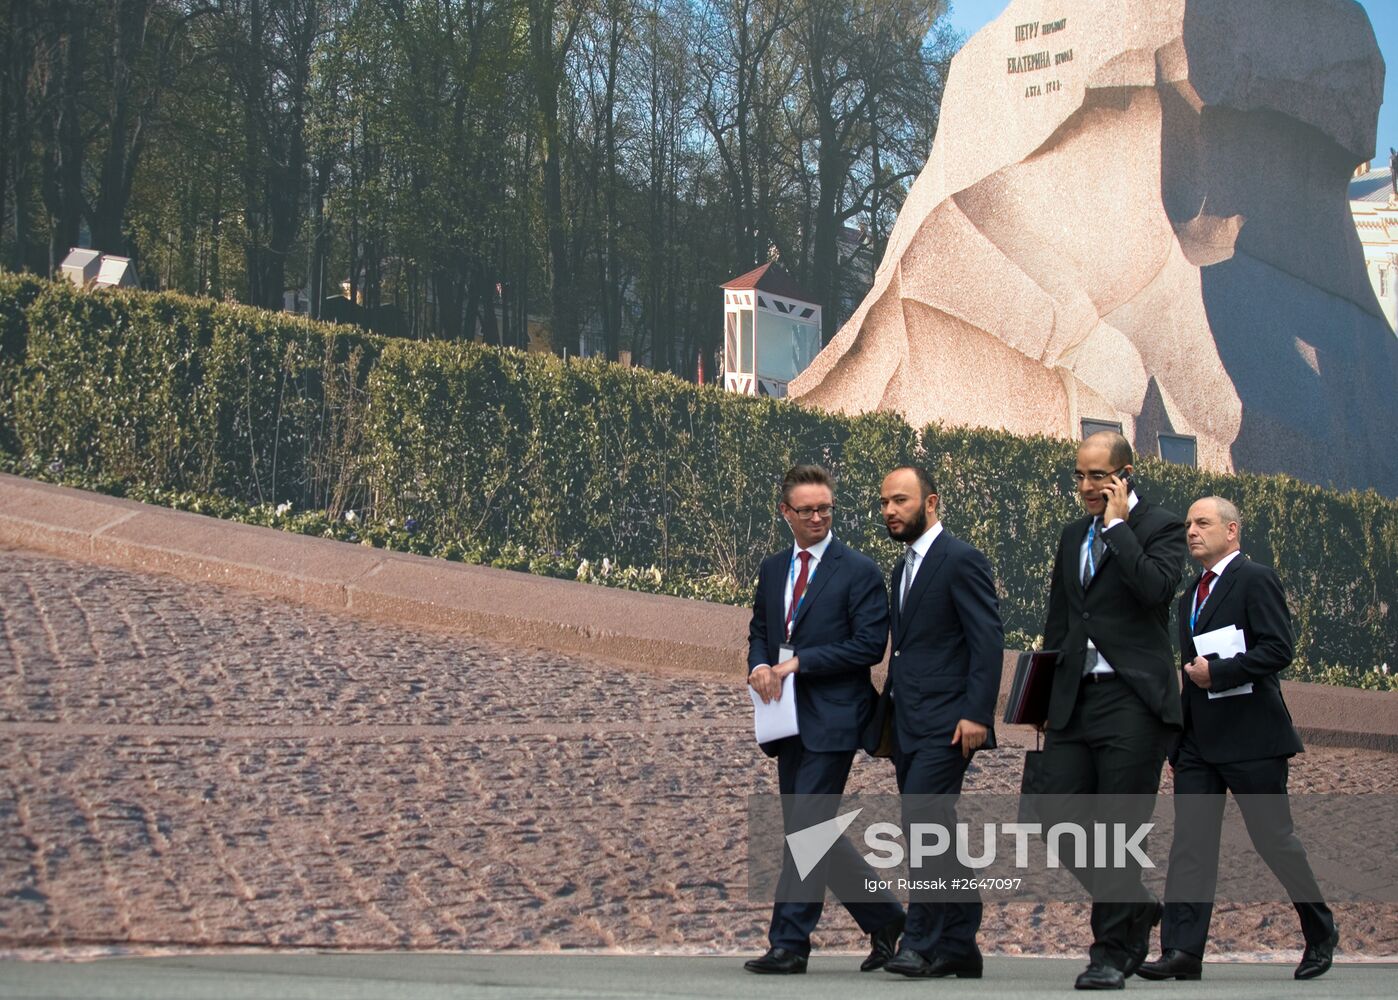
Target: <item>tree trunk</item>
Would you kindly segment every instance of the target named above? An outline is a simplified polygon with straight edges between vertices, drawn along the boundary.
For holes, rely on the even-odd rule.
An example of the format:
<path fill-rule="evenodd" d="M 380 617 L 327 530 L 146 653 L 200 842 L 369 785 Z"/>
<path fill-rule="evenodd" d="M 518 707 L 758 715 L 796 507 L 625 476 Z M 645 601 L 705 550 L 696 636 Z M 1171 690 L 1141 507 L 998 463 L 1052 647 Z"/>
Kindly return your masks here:
<path fill-rule="evenodd" d="M 51 221 L 47 272 L 52 274 L 71 247 L 78 244 L 82 217 L 82 180 L 86 144 L 80 119 L 80 99 L 83 69 L 86 59 L 84 11 L 63 4 L 57 13 L 53 40 L 58 64 L 50 69 L 52 75 L 46 86 L 46 96 L 51 98 L 48 141 L 43 159 L 42 193 Z M 101 250 L 115 249 L 98 245 Z"/>
<path fill-rule="evenodd" d="M 139 118 L 133 123 L 133 98 L 136 85 L 137 63 L 145 49 L 148 30 L 148 0 L 126 0 L 116 6 L 112 41 L 111 78 L 105 82 L 109 99 L 106 127 L 103 131 L 107 147 L 101 163 L 97 194 L 88 216 L 94 246 L 114 252 L 120 252 L 126 248 L 123 223 L 143 142 L 143 123 Z M 158 90 L 162 82 L 157 78 L 149 84 Z"/>
<path fill-rule="evenodd" d="M 529 0 L 532 71 L 544 153 L 543 170 L 544 218 L 550 265 L 550 301 L 552 309 L 551 347 L 555 350 L 577 343 L 576 310 L 563 208 L 561 150 L 558 107 L 559 88 L 566 49 L 555 45 L 556 7 L 554 0 Z"/>

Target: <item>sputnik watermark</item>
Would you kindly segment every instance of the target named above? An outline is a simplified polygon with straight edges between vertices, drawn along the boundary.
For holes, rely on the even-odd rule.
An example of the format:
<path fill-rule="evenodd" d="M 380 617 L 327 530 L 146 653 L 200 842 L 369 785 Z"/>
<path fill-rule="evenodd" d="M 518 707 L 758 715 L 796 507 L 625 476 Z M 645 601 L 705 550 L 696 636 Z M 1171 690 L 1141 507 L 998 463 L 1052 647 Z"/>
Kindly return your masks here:
<path fill-rule="evenodd" d="M 934 900 L 972 899 L 980 891 L 988 900 L 1129 902 L 1139 898 L 1142 886 L 1161 898 L 1179 901 L 1216 899 L 1230 903 L 1309 901 L 1398 902 L 1398 868 L 1394 868 L 1391 830 L 1398 828 L 1398 796 L 1377 794 L 1219 795 L 983 795 L 752 795 L 748 807 L 747 893 L 752 900 L 806 902 L 833 896 L 844 901 L 872 900 L 880 893 L 925 890 L 924 898 Z M 1319 887 L 1281 881 L 1268 838 L 1255 832 L 1291 828 L 1308 853 Z"/>
<path fill-rule="evenodd" d="M 1089 844 L 1093 855 L 1091 866 L 1098 869 L 1127 867 L 1154 868 L 1154 864 L 1143 849 L 1143 841 L 1156 824 L 1143 822 L 1130 829 L 1126 823 L 1091 823 L 1091 829 L 1075 822 L 1059 822 L 1045 829 L 1041 823 L 980 823 L 981 841 L 978 854 L 971 851 L 972 823 L 955 823 L 954 848 L 956 862 L 967 869 L 980 870 L 995 864 L 998 856 L 997 845 L 1001 837 L 1014 838 L 1014 868 L 1026 869 L 1031 866 L 1029 851 L 1030 837 L 1042 837 L 1046 840 L 1047 868 L 1062 868 L 1062 846 L 1064 838 L 1072 838 L 1072 867 L 1088 868 Z M 928 860 L 946 856 L 952 845 L 952 833 L 945 825 L 937 823 L 911 823 L 908 832 L 911 850 L 907 852 L 899 841 L 903 836 L 903 830 L 895 824 L 883 822 L 870 825 L 864 832 L 864 841 L 872 850 L 862 856 L 873 868 L 884 869 L 898 867 L 907 862 L 912 868 L 921 868 Z"/>
<path fill-rule="evenodd" d="M 1063 841 L 1071 839 L 1071 865 L 1079 869 L 1089 867 L 1089 850 L 1092 868 L 1156 867 L 1142 846 L 1155 823 L 1139 823 L 1132 830 L 1126 823 L 1091 823 L 1090 828 L 1075 822 L 1059 822 L 1044 829 L 1043 823 L 979 823 L 981 840 L 978 852 L 972 852 L 972 824 L 956 823 L 953 831 L 941 823 L 911 823 L 907 831 L 911 851 L 903 846 L 904 829 L 890 822 L 875 822 L 863 830 L 863 842 L 870 850 L 861 857 L 871 867 L 882 870 L 908 865 L 916 869 L 953 851 L 958 865 L 978 871 L 996 864 L 1000 838 L 1011 838 L 1014 845 L 1014 868 L 1030 869 L 1030 837 L 1045 839 L 1047 868 L 1063 868 Z M 788 834 L 786 839 L 800 878 L 806 878 L 863 810 L 858 809 Z"/>

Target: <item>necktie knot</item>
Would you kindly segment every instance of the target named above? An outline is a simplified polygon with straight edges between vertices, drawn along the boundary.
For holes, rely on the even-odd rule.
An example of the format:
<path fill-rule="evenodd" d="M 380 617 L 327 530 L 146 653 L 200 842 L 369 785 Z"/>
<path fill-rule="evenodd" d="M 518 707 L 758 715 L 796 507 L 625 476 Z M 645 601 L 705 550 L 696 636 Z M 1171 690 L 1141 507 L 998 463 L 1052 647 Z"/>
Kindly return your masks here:
<path fill-rule="evenodd" d="M 786 617 L 788 639 L 808 583 L 811 553 L 805 550 L 798 550 L 797 554 L 800 561 L 800 569 L 793 583 L 791 598 Z"/>

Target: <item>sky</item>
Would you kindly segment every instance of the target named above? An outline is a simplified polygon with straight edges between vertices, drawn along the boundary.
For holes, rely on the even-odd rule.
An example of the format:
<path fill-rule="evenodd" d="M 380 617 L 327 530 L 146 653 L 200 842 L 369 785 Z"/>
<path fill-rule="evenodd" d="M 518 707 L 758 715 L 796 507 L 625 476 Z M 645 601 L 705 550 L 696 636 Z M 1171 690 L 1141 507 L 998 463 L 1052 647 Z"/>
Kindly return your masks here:
<path fill-rule="evenodd" d="M 1377 148 L 1374 165 L 1386 167 L 1389 147 L 1398 148 L 1398 0 L 1358 0 L 1368 13 L 1386 67 L 1384 99 L 1379 115 Z M 950 23 L 968 37 L 1000 14 L 1008 5 L 1009 0 L 950 0 Z"/>

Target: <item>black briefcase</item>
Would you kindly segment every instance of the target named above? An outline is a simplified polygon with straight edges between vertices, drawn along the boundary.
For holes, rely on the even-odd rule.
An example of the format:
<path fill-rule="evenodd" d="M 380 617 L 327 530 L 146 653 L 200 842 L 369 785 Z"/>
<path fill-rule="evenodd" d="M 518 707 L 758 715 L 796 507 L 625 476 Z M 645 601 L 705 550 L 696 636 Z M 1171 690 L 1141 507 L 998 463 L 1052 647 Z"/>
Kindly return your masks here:
<path fill-rule="evenodd" d="M 1041 822 L 1037 801 L 1038 796 L 1046 793 L 1048 786 L 1043 749 L 1026 750 L 1021 781 L 1020 796 L 1018 808 L 1018 823 L 1032 823 Z"/>
<path fill-rule="evenodd" d="M 895 742 L 893 729 L 894 723 L 894 713 L 893 704 L 886 685 L 884 691 L 876 701 L 874 712 L 861 734 L 861 746 L 871 756 L 890 759 L 893 755 Z"/>

